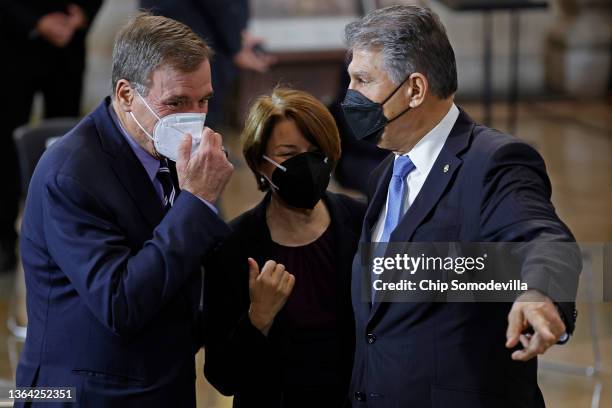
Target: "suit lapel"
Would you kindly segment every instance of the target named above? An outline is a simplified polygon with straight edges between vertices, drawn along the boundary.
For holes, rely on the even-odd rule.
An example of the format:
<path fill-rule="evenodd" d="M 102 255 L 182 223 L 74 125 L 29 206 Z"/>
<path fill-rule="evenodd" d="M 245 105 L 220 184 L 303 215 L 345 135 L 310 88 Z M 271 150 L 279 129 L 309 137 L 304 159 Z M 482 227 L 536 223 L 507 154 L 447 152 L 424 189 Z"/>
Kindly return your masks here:
<path fill-rule="evenodd" d="M 371 308 L 370 302 L 361 302 L 362 290 L 362 282 L 370 282 L 370 278 L 364 276 L 369 271 L 363 271 L 363 263 L 361 259 L 355 259 L 362 257 L 366 248 L 370 245 L 372 237 L 372 230 L 379 216 L 386 199 L 389 181 L 392 173 L 392 165 L 395 155 L 391 154 L 380 163 L 372 175 L 372 180 L 376 180 L 372 190 L 368 192 L 368 206 L 365 214 L 359 241 L 359 245 L 353 259 L 353 268 L 357 269 L 351 278 L 355 289 L 351 295 L 358 296 L 359 302 L 364 308 L 365 315 L 369 315 Z"/>
<path fill-rule="evenodd" d="M 162 204 L 158 195 L 146 171 L 117 127 L 108 111 L 111 98 L 106 98 L 92 114 L 103 148 L 112 158 L 111 165 L 118 179 L 134 202 L 139 211 L 147 221 L 152 229 L 156 227 L 164 216 Z"/>
<path fill-rule="evenodd" d="M 395 155 L 391 154 L 380 164 L 380 176 L 373 193 L 369 198 L 368 205 L 364 219 L 362 241 L 370 243 L 372 240 L 372 231 L 376 223 L 385 204 L 387 195 L 388 188 L 392 173 L 394 159 Z"/>
<path fill-rule="evenodd" d="M 411 240 L 415 231 L 425 218 L 435 207 L 463 162 L 458 156 L 468 145 L 474 124 L 464 112 L 460 110 L 460 114 L 428 176 L 416 199 L 402 218 L 399 224 L 390 236 L 390 242 L 406 242 Z"/>
<path fill-rule="evenodd" d="M 458 156 L 469 144 L 474 124 L 466 113 L 460 110 L 460 114 L 447 139 L 415 201 L 404 215 L 396 228 L 390 236 L 390 242 L 406 242 L 410 241 L 416 230 L 426 217 L 435 207 L 463 162 Z M 387 307 L 388 302 L 375 302 L 372 307 L 369 324 L 376 314 Z M 386 184 L 384 189 L 379 186 L 377 194 L 382 195 L 382 190 L 384 190 L 383 205 L 389 181 L 390 173 L 384 177 Z M 377 215 L 383 206 L 379 205 Z M 391 172 L 388 168 L 387 173 Z"/>

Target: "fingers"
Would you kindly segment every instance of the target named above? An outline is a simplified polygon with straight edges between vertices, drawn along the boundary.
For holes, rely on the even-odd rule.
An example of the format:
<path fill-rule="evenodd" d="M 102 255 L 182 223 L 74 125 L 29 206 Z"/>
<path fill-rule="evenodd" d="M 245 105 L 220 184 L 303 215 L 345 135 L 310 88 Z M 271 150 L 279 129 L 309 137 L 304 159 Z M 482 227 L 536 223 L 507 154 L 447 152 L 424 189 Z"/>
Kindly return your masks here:
<path fill-rule="evenodd" d="M 202 135 L 202 139 L 200 148 L 201 150 L 208 149 L 212 150 L 217 149 L 221 150 L 222 142 L 222 138 L 220 134 L 215 132 L 211 129 L 206 126 Z"/>
<path fill-rule="evenodd" d="M 554 344 L 557 340 L 557 336 L 551 330 L 549 318 L 545 315 L 543 310 L 539 309 L 533 310 L 527 310 L 525 316 L 528 322 L 533 328 L 534 332 L 538 334 L 542 341 L 550 345 Z"/>
<path fill-rule="evenodd" d="M 281 282 L 281 290 L 284 294 L 288 296 L 292 291 L 295 284 L 295 276 L 290 273 L 286 272 L 283 276 L 283 278 Z"/>
<path fill-rule="evenodd" d="M 187 163 L 190 158 L 192 146 L 192 135 L 187 134 L 180 144 L 178 148 L 178 159 L 177 166 L 180 163 Z"/>
<path fill-rule="evenodd" d="M 249 283 L 251 284 L 256 280 L 260 273 L 259 271 L 259 267 L 256 261 L 252 258 L 248 258 L 247 263 L 248 261 L 249 271 Z"/>
<path fill-rule="evenodd" d="M 286 270 L 284 265 L 271 260 L 268 260 L 264 265 L 261 272 L 257 278 L 257 279 L 265 281 L 271 286 L 276 287 L 280 291 L 284 293 L 289 294 L 293 288 L 295 281 L 295 277 Z"/>
<path fill-rule="evenodd" d="M 523 305 L 515 303 L 512 308 L 508 316 L 508 324 L 506 336 L 507 338 L 506 347 L 511 348 L 515 347 L 519 341 L 519 337 L 525 328 L 524 326 Z"/>
<path fill-rule="evenodd" d="M 541 337 L 539 333 L 535 333 L 533 336 L 523 335 L 520 336 L 520 341 L 524 348 L 516 351 L 512 353 L 512 359 L 518 361 L 527 361 L 535 357 L 539 354 L 543 354 L 550 346 Z"/>

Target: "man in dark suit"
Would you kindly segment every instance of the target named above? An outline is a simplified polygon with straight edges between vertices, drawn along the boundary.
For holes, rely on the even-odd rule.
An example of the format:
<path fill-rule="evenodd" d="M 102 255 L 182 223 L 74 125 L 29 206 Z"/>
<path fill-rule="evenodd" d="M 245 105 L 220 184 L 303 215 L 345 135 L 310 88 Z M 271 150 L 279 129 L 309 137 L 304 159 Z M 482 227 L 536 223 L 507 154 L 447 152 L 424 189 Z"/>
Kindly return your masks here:
<path fill-rule="evenodd" d="M 356 321 L 356 351 L 351 389 L 354 407 L 460 407 L 464 408 L 543 407 L 544 402 L 537 384 L 537 355 L 559 341 L 565 341 L 574 328 L 575 314 L 573 299 L 581 262 L 572 234 L 557 216 L 550 200 L 551 188 L 542 158 L 532 147 L 516 138 L 474 123 L 453 101 L 457 86 L 455 57 L 443 26 L 431 10 L 409 6 L 396 6 L 378 10 L 347 26 L 345 34 L 353 57 L 348 72 L 352 78 L 343 108 L 355 135 L 394 152 L 371 175 L 369 191 L 369 204 L 361 235 L 362 246 L 375 242 L 417 243 L 520 242 L 569 243 L 569 250 L 553 246 L 550 253 L 539 253 L 526 246 L 519 275 L 529 288 L 512 303 L 380 302 L 377 293 L 372 302 L 362 295 L 373 292 L 371 270 L 358 253 L 353 262 L 353 304 Z"/>
<path fill-rule="evenodd" d="M 27 287 L 28 334 L 17 372 L 17 387 L 75 387 L 78 407 L 195 407 L 194 357 L 202 342 L 200 322 L 203 258 L 228 233 L 226 224 L 217 216 L 214 204 L 234 169 L 221 148 L 221 136 L 206 127 L 200 146 L 192 152 L 192 137 L 183 137 L 177 155 L 176 172 L 159 150 L 162 145 L 168 157 L 174 156 L 165 138 L 166 118 L 197 120 L 205 115 L 212 90 L 208 46 L 185 25 L 163 17 L 137 15 L 119 32 L 113 52 L 113 94 L 44 154 L 33 175 L 27 199 L 20 240 Z"/>
<path fill-rule="evenodd" d="M 0 148 L 4 156 L 0 163 L 0 173 L 5 175 L 3 193 L 0 197 L 0 271 L 13 268 L 16 260 L 15 249 L 16 234 L 15 229 L 19 197 L 19 175 L 15 147 L 12 136 L 14 129 L 29 122 L 34 94 L 40 92 L 44 100 L 44 118 L 80 116 L 80 106 L 83 74 L 85 66 L 85 41 L 86 35 L 102 2 L 101 0 L 0 0 L 0 47 L 3 51 L 3 61 L 0 65 L 0 77 L 4 78 L 4 91 L 6 96 L 0 103 L 3 119 L 0 123 Z"/>
<path fill-rule="evenodd" d="M 230 95 L 233 82 L 237 74 L 237 68 L 251 70 L 264 73 L 272 62 L 272 58 L 256 51 L 256 46 L 261 44 L 261 40 L 252 36 L 247 29 L 249 17 L 249 4 L 247 0 L 140 0 L 140 6 L 154 13 L 174 19 L 187 25 L 210 44 L 215 51 L 212 61 L 212 79 L 215 86 L 215 96 L 211 100 L 209 106 L 210 123 L 214 128 L 224 123 L 224 105 Z"/>

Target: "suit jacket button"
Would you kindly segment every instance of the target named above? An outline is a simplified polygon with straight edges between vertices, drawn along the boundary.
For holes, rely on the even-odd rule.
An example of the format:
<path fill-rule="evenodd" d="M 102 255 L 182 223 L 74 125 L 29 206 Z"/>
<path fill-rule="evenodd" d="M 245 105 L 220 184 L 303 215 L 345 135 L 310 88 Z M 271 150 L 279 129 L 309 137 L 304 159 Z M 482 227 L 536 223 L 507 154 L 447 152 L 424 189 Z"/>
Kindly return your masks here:
<path fill-rule="evenodd" d="M 372 333 L 368 334 L 367 335 L 367 340 L 368 344 L 374 344 L 376 341 L 376 335 Z"/>
<path fill-rule="evenodd" d="M 366 400 L 365 395 L 365 393 L 361 392 L 355 392 L 354 395 L 355 400 L 358 401 L 362 402 Z"/>

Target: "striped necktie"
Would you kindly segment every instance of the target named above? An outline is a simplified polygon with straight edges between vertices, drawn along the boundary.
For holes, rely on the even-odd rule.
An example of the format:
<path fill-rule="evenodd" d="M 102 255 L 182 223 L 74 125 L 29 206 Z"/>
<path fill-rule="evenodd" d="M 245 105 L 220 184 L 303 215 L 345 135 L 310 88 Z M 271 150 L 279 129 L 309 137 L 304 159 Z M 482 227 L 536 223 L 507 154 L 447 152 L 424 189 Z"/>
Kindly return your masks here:
<path fill-rule="evenodd" d="M 160 166 L 156 176 L 162 186 L 164 198 L 163 197 L 164 212 L 167 212 L 172 206 L 174 202 L 175 196 L 175 190 L 167 160 L 164 159 L 160 161 Z"/>

